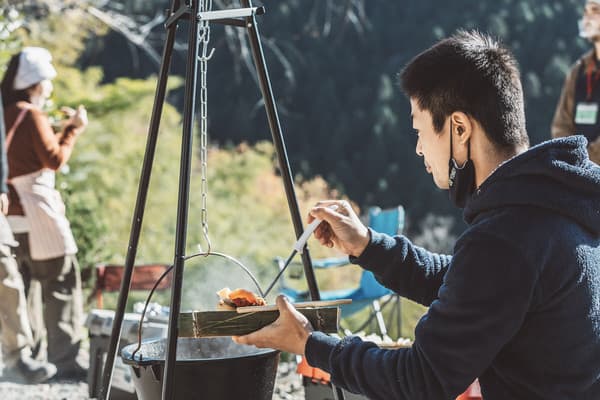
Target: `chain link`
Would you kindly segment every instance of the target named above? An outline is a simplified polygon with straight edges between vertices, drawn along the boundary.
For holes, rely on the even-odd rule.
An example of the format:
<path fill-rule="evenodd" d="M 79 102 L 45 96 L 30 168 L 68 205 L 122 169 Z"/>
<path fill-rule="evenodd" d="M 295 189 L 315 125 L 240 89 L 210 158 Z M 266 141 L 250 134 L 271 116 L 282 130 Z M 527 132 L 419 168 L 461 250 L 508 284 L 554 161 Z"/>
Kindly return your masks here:
<path fill-rule="evenodd" d="M 201 202 L 201 220 L 203 233 L 207 247 L 206 255 L 210 254 L 211 248 L 211 244 L 209 236 L 209 230 L 207 204 L 208 183 L 207 180 L 207 159 L 208 137 L 207 102 L 208 102 L 207 91 L 207 71 L 208 63 L 214 52 L 214 47 L 207 56 L 210 37 L 210 28 L 209 21 L 201 20 L 199 22 L 198 46 L 202 49 L 198 49 L 200 54 L 198 58 L 200 66 L 200 119 L 201 173 L 201 193 L 202 197 Z M 212 11 L 212 0 L 196 0 L 200 2 L 200 12 Z"/>

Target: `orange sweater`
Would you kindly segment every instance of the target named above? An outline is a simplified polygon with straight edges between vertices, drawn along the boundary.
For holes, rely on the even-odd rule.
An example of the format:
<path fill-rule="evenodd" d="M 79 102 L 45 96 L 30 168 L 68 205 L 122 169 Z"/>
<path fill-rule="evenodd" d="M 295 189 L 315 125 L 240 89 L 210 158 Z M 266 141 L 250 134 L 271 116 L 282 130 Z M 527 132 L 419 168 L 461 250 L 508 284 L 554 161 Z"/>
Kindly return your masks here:
<path fill-rule="evenodd" d="M 55 134 L 46 115 L 38 107 L 32 107 L 28 102 L 19 102 L 6 107 L 4 116 L 7 132 L 10 130 L 22 109 L 31 107 L 15 131 L 7 153 L 9 172 L 9 179 L 34 172 L 44 168 L 56 170 L 65 164 L 70 157 L 77 135 L 77 129 L 71 125 L 66 126 L 60 134 Z M 10 198 L 9 215 L 25 215 L 14 188 L 10 187 Z"/>

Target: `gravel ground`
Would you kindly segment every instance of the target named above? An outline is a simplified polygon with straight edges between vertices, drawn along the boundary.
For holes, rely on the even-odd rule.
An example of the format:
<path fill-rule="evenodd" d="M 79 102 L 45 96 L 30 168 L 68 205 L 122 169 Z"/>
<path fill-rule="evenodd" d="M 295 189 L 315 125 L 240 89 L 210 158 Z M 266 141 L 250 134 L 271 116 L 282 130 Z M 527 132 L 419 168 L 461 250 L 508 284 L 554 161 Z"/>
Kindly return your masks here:
<path fill-rule="evenodd" d="M 9 382 L 0 375 L 0 399 L 5 400 L 75 400 L 88 399 L 88 387 L 87 383 L 67 381 L 60 381 L 46 384 L 30 385 Z M 277 378 L 274 391 L 273 400 L 304 400 L 304 391 L 300 376 L 295 373 L 296 363 L 282 362 L 279 365 Z M 0 369 L 2 364 L 0 359 Z"/>

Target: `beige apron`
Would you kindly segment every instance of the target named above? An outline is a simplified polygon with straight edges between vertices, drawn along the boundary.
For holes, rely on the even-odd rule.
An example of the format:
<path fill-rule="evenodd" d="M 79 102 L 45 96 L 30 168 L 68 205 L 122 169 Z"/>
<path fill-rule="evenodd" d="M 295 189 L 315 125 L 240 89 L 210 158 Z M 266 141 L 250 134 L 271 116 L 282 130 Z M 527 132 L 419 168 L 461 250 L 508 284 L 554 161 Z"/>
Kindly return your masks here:
<path fill-rule="evenodd" d="M 33 260 L 44 260 L 77 253 L 77 247 L 68 221 L 65 215 L 65 206 L 59 193 L 55 189 L 55 172 L 49 169 L 43 169 L 32 173 L 12 178 L 10 181 L 17 192 L 29 225 L 29 237 L 30 255 Z"/>

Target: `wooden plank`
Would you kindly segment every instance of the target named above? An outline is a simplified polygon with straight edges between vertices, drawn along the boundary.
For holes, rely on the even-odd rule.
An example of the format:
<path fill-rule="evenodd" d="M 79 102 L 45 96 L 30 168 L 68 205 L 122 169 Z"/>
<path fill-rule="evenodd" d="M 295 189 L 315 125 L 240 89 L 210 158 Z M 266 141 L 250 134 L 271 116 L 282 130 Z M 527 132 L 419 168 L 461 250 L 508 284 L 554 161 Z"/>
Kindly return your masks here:
<path fill-rule="evenodd" d="M 340 299 L 336 300 L 311 301 L 292 303 L 293 306 L 297 309 L 313 307 L 325 307 L 341 305 L 345 304 L 349 304 L 353 301 L 350 299 Z M 276 305 L 268 305 L 264 306 L 254 306 L 238 307 L 236 310 L 237 313 L 262 312 L 269 311 L 273 311 L 278 309 Z"/>
<path fill-rule="evenodd" d="M 272 311 L 247 313 L 238 314 L 236 311 L 213 311 L 181 313 L 179 317 L 179 337 L 235 336 L 248 334 L 272 323 L 279 317 L 279 313 L 276 309 Z M 305 308 L 297 310 L 307 317 L 313 327 L 317 330 L 327 333 L 334 333 L 338 332 L 340 312 L 338 307 L 326 307 L 322 308 Z"/>

